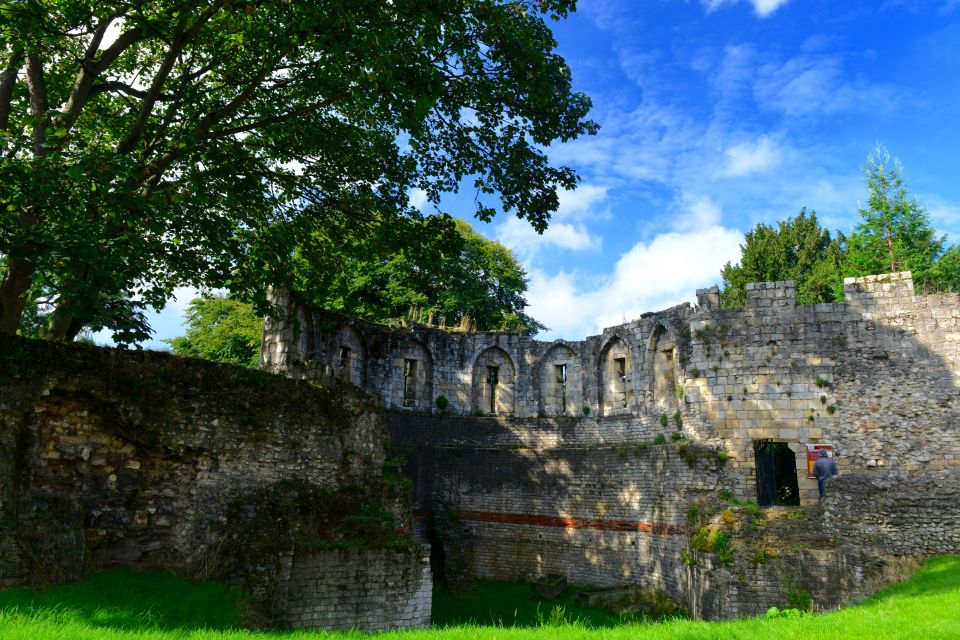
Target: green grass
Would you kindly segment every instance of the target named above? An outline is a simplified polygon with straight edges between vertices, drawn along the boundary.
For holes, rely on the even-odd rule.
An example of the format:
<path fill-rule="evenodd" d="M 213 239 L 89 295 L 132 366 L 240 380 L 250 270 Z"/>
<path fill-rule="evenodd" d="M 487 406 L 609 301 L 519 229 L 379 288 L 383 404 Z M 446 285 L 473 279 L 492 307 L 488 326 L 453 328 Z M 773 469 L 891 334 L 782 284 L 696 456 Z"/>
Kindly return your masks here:
<path fill-rule="evenodd" d="M 621 625 L 625 622 L 617 616 L 597 608 L 580 608 L 574 601 L 574 589 L 568 589 L 564 594 L 552 601 L 543 601 L 534 594 L 531 586 L 526 583 L 505 583 L 478 581 L 468 593 L 462 594 L 452 592 L 441 585 L 435 587 L 433 597 L 432 625 L 440 627 L 467 625 L 485 625 L 503 627 L 530 627 L 541 626 L 548 621 L 573 623 L 578 622 L 593 628 L 612 627 Z"/>
<path fill-rule="evenodd" d="M 320 632 L 260 632 L 231 629 L 239 620 L 241 605 L 237 592 L 221 585 L 189 582 L 160 574 L 138 575 L 123 571 L 109 571 L 93 577 L 83 584 L 59 587 L 40 593 L 18 588 L 0 593 L 0 640 L 259 640 L 276 639 L 289 640 L 361 638 L 359 633 L 327 634 Z M 715 623 L 681 620 L 660 623 L 589 629 L 586 622 L 551 624 L 536 627 L 460 626 L 384 634 L 382 640 L 518 640 L 522 639 L 653 640 L 831 640 L 960 639 L 960 555 L 929 560 L 922 571 L 907 582 L 893 586 L 860 605 L 832 613 L 768 619 L 763 617 Z M 504 598 L 498 597 L 500 610 L 491 609 L 488 602 L 484 615 L 504 625 L 511 623 Z M 461 605 L 451 604 L 446 609 L 452 620 L 462 615 Z M 527 624 L 539 624 L 536 618 Z"/>

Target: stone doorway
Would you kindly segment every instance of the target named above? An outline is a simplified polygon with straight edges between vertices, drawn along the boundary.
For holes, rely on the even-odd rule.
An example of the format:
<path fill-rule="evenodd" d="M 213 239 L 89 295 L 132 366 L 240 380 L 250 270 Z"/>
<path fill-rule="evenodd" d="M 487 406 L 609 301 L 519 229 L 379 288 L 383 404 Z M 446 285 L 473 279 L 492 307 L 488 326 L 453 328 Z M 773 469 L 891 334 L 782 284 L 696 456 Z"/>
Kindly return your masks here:
<path fill-rule="evenodd" d="M 800 501 L 798 484 L 796 455 L 785 442 L 777 442 L 767 439 L 753 441 L 756 469 L 757 499 L 758 505 L 766 507 L 780 505 L 799 505 Z"/>

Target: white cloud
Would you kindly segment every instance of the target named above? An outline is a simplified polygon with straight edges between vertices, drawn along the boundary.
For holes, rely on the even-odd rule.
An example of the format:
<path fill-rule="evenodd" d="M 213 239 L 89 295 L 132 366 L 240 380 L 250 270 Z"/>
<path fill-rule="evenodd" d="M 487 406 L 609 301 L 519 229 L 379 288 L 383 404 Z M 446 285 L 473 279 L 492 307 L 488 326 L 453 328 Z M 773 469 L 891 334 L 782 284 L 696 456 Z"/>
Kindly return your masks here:
<path fill-rule="evenodd" d="M 860 77 L 848 77 L 843 66 L 843 60 L 836 56 L 804 54 L 791 58 L 785 62 L 763 65 L 757 72 L 757 79 L 754 85 L 755 98 L 759 106 L 793 117 L 818 116 L 846 112 L 888 113 L 898 106 L 899 98 L 894 86 L 890 84 L 872 82 Z"/>
<path fill-rule="evenodd" d="M 537 234 L 527 221 L 511 217 L 497 227 L 497 240 L 520 255 L 522 259 L 528 260 L 541 249 L 549 246 L 572 251 L 579 251 L 595 249 L 599 249 L 601 245 L 601 239 L 591 234 L 583 224 L 574 224 L 559 222 L 552 222 L 543 234 Z"/>
<path fill-rule="evenodd" d="M 620 256 L 611 274 L 600 277 L 587 277 L 571 272 L 560 272 L 553 276 L 531 269 L 527 312 L 552 329 L 540 339 L 562 338 L 577 339 L 637 317 L 643 312 L 658 310 L 693 299 L 696 289 L 717 282 L 722 264 L 739 258 L 743 233 L 720 225 L 720 209 L 707 198 L 684 196 L 679 201 L 673 230 L 657 235 L 648 242 L 638 242 Z"/>
<path fill-rule="evenodd" d="M 428 203 L 428 199 L 426 191 L 415 187 L 408 192 L 408 198 L 411 206 L 422 211 L 424 206 Z"/>
<path fill-rule="evenodd" d="M 738 177 L 763 172 L 778 165 L 781 160 L 781 152 L 767 136 L 763 136 L 752 143 L 742 143 L 730 147 L 726 149 L 727 164 L 721 171 L 720 175 L 727 177 Z"/>
<path fill-rule="evenodd" d="M 790 0 L 748 0 L 752 5 L 757 16 L 764 19 L 773 13 L 780 7 L 786 4 Z M 731 5 L 739 3 L 744 0 L 701 0 L 701 2 L 708 14 L 726 5 Z"/>
<path fill-rule="evenodd" d="M 527 221 L 516 218 L 508 218 L 496 227 L 497 239 L 506 246 L 512 249 L 525 261 L 530 261 L 542 248 L 551 247 L 572 251 L 598 250 L 601 246 L 602 240 L 590 232 L 585 222 L 590 220 L 605 219 L 611 215 L 605 203 L 608 191 L 607 187 L 589 184 L 583 184 L 573 191 L 562 191 L 558 192 L 559 206 L 544 234 L 537 234 Z"/>

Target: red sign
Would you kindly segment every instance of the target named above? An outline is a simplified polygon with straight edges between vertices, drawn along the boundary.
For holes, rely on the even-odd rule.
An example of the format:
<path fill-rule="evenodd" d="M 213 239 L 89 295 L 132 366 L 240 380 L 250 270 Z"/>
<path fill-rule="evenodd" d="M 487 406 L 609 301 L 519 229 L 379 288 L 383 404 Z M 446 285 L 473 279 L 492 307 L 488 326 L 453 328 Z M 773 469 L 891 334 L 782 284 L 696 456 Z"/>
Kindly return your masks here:
<path fill-rule="evenodd" d="M 833 454 L 832 445 L 824 444 L 807 444 L 807 453 L 808 475 L 809 478 L 815 478 L 814 471 L 814 465 L 817 459 L 819 459 L 821 450 L 827 451 L 828 457 L 832 458 Z"/>

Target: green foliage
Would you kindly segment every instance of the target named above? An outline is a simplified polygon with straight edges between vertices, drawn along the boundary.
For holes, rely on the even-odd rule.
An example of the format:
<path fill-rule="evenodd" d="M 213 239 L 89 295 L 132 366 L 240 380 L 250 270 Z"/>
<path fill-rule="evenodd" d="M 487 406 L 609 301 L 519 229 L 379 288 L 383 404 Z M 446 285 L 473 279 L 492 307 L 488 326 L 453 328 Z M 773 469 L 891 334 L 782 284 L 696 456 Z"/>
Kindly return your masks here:
<path fill-rule="evenodd" d="M 583 405 L 582 408 L 582 412 L 585 417 L 589 415 L 591 410 L 589 406 L 587 405 Z"/>
<path fill-rule="evenodd" d="M 682 428 L 683 424 L 682 414 L 678 409 L 673 415 L 673 419 L 674 425 L 678 428 Z"/>
<path fill-rule="evenodd" d="M 81 327 L 112 329 L 120 340 L 135 340 L 149 334 L 143 310 L 162 307 L 176 285 L 222 288 L 262 304 L 267 284 L 288 284 L 290 252 L 323 233 L 335 244 L 338 225 L 364 226 L 374 220 L 399 239 L 411 224 L 426 224 L 423 214 L 410 205 L 409 192 L 418 188 L 432 206 L 466 182 L 475 190 L 475 216 L 488 222 L 498 210 L 520 217 L 542 232 L 558 205 L 558 190 L 574 188 L 578 178 L 571 168 L 551 165 L 544 151 L 551 143 L 595 132 L 598 126 L 587 119 L 590 99 L 572 89 L 572 79 L 546 21 L 564 18 L 575 8 L 575 0 L 407 1 L 352 0 L 228 2 L 42 0 L 3 3 L 0 33 L 0 253 L 8 257 L 0 288 L 0 331 L 14 332 L 22 319 L 22 299 L 46 298 L 56 307 L 48 328 L 54 338 L 71 338 Z M 336 270 L 336 245 L 317 245 L 317 260 Z"/>
<path fill-rule="evenodd" d="M 437 408 L 441 413 L 447 410 L 449 406 L 449 400 L 443 395 L 439 395 L 436 399 L 435 404 Z"/>
<path fill-rule="evenodd" d="M 840 233 L 834 239 L 829 231 L 820 227 L 815 212 L 808 214 L 804 208 L 795 218 L 778 222 L 776 227 L 761 223 L 746 233 L 739 264 L 726 263 L 722 271 L 721 305 L 725 307 L 741 307 L 745 305 L 745 288 L 747 283 L 784 280 L 793 280 L 796 288 L 796 301 L 801 304 L 833 301 L 837 299 L 837 291 L 842 291 L 841 263 L 844 238 Z"/>
<path fill-rule="evenodd" d="M 679 432 L 675 432 L 671 434 L 671 441 L 676 442 L 677 442 L 686 438 L 685 437 L 683 433 Z"/>
<path fill-rule="evenodd" d="M 960 620 L 950 613 L 960 608 L 960 555 L 930 559 L 918 574 L 901 583 L 891 585 L 862 604 L 818 615 L 776 614 L 711 623 L 670 617 L 660 624 L 609 628 L 593 632 L 572 626 L 537 629 L 537 603 L 528 585 L 476 582 L 474 591 L 456 594 L 437 584 L 434 591 L 434 629 L 413 632 L 404 631 L 382 634 L 385 640 L 415 636 L 424 640 L 488 640 L 493 637 L 509 640 L 566 640 L 600 638 L 615 640 L 709 640 L 735 637 L 741 640 L 763 640 L 771 638 L 841 637 L 852 640 L 900 640 L 908 629 L 911 638 L 960 638 Z M 215 637 L 225 640 L 261 640 L 306 637 L 302 631 L 229 630 L 230 621 L 240 615 L 235 599 L 225 587 L 215 585 L 226 597 L 201 595 L 210 583 L 173 579 L 175 586 L 150 574 L 131 574 L 131 580 L 94 582 L 94 577 L 75 585 L 65 585 L 40 593 L 21 588 L 0 592 L 0 637 L 18 640 L 41 638 L 74 638 L 88 640 L 168 640 Z M 552 603 L 563 606 L 565 614 L 582 619 L 592 627 L 612 627 L 621 623 L 618 618 L 597 610 L 578 610 L 569 592 Z M 356 632 L 330 632 L 324 636 L 334 640 L 346 640 L 359 637 Z M 80 605 L 67 593 L 72 590 L 84 591 Z M 516 620 L 526 628 L 507 629 Z"/>
<path fill-rule="evenodd" d="M 667 415 L 665 414 L 660 414 L 659 419 L 659 423 L 661 427 L 666 428 L 668 424 L 669 419 Z"/>
<path fill-rule="evenodd" d="M 901 164 L 883 147 L 878 145 L 868 158 L 864 172 L 869 194 L 866 207 L 860 209 L 860 220 L 847 242 L 847 252 L 843 262 L 844 276 L 859 276 L 911 270 L 917 291 L 960 290 L 960 277 L 958 247 L 945 248 L 946 237 L 938 234 L 930 224 L 928 212 L 915 197 L 909 196 Z"/>
<path fill-rule="evenodd" d="M 21 588 L 0 591 L 0 636 L 11 637 L 3 630 L 6 626 L 3 612 L 17 611 L 19 615 L 41 619 L 55 611 L 61 612 L 62 623 L 138 633 L 148 630 L 158 633 L 201 628 L 227 630 L 240 625 L 243 595 L 237 588 L 214 582 L 196 582 L 158 571 L 135 573 L 127 569 L 112 569 L 91 575 L 81 583 L 56 586 L 43 591 Z M 50 637 L 44 633 L 34 637 Z M 71 633 L 61 637 L 77 637 Z"/>
<path fill-rule="evenodd" d="M 662 434 L 658 434 L 655 438 L 653 442 L 656 445 L 662 445 L 667 443 L 667 441 L 666 437 Z"/>
<path fill-rule="evenodd" d="M 394 225 L 386 225 L 375 215 L 368 225 L 358 225 L 348 216 L 334 232 L 327 228 L 316 230 L 297 252 L 293 261 L 294 287 L 317 305 L 372 321 L 385 322 L 406 316 L 409 309 L 415 306 L 425 318 L 434 318 L 438 325 L 453 327 L 468 317 L 482 330 L 502 330 L 533 334 L 545 327 L 525 313 L 527 284 L 526 273 L 511 251 L 498 242 L 486 238 L 474 231 L 466 222 L 445 216 L 432 216 L 422 220 L 404 222 L 402 234 Z"/>
<path fill-rule="evenodd" d="M 262 332 L 262 317 L 256 313 L 252 305 L 228 297 L 211 295 L 196 298 L 189 303 L 186 312 L 186 335 L 166 340 L 176 354 L 253 368 L 258 367 Z"/>

